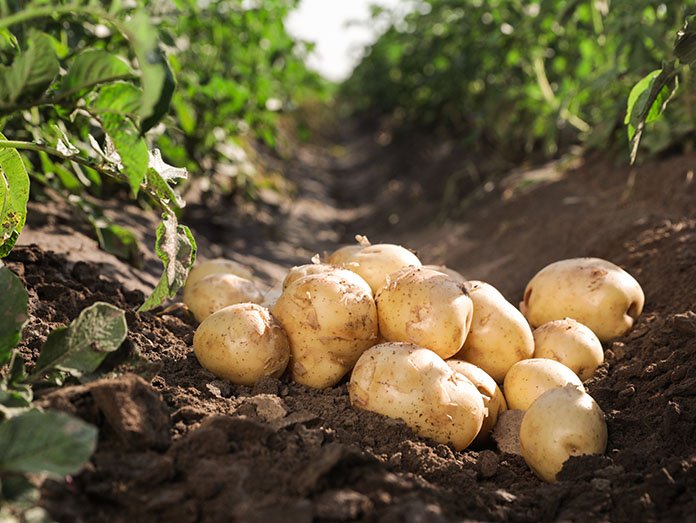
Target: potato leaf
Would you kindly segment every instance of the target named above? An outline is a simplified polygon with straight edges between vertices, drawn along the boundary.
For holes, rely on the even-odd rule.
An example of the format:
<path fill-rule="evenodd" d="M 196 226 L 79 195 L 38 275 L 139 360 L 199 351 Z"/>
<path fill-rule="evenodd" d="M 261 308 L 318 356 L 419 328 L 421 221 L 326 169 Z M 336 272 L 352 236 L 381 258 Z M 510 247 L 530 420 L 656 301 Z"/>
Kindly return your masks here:
<path fill-rule="evenodd" d="M 1 267 L 0 272 L 0 296 L 2 296 L 2 307 L 0 307 L 0 367 L 8 362 L 13 348 L 19 343 L 23 329 L 28 319 L 28 294 L 18 277 L 6 267 Z"/>
<path fill-rule="evenodd" d="M 196 252 L 196 243 L 188 227 L 178 224 L 176 217 L 173 213 L 163 214 L 163 220 L 157 228 L 156 252 L 164 265 L 164 270 L 156 287 L 151 295 L 140 308 L 139 311 L 148 311 L 158 306 L 168 298 L 173 297 L 183 285 L 195 260 Z"/>
<path fill-rule="evenodd" d="M 185 207 L 185 202 L 170 184 L 170 182 L 185 179 L 189 176 L 185 168 L 178 168 L 165 163 L 158 148 L 150 151 L 148 171 L 146 177 L 146 184 L 155 194 L 163 207 L 171 209 L 177 209 Z"/>
<path fill-rule="evenodd" d="M 117 81 L 133 74 L 129 65 L 121 58 L 106 51 L 90 49 L 79 54 L 72 62 L 61 84 L 60 91 L 64 93 L 76 94 L 86 89 L 90 89 L 102 83 Z"/>
<path fill-rule="evenodd" d="M 78 317 L 67 327 L 59 327 L 50 333 L 42 349 L 34 371 L 30 378 L 33 382 L 49 371 L 55 369 L 67 372 L 76 377 L 95 371 L 108 354 L 117 350 L 125 339 L 127 334 L 127 327 L 124 311 L 107 303 L 98 302 L 82 311 Z"/>
<path fill-rule="evenodd" d="M 696 64 L 696 15 L 688 16 L 682 29 L 677 33 L 677 37 L 674 46 L 674 55 L 683 63 L 691 65 Z"/>
<path fill-rule="evenodd" d="M 29 196 L 30 182 L 26 169 L 21 157 L 15 148 L 0 148 L 0 257 L 4 257 L 10 252 L 17 240 L 26 220 L 26 208 Z M 6 140 L 5 136 L 0 132 L 0 140 Z"/>
<path fill-rule="evenodd" d="M 0 424 L 0 471 L 20 473 L 46 473 L 55 477 L 59 477 L 78 472 L 96 449 L 97 435 L 97 428 L 69 414 L 51 411 L 29 410 Z"/>
<path fill-rule="evenodd" d="M 99 115 L 99 119 L 105 131 L 111 140 L 119 159 L 120 166 L 127 177 L 134 196 L 138 194 L 142 182 L 144 181 L 148 166 L 148 148 L 144 140 L 131 120 L 120 114 L 110 112 Z"/>
<path fill-rule="evenodd" d="M 120 114 L 126 116 L 133 116 L 138 114 L 143 93 L 142 89 L 130 83 L 124 82 L 115 82 L 101 88 L 98 94 L 90 104 L 90 112 L 97 113 L 102 113 L 107 112 Z"/>

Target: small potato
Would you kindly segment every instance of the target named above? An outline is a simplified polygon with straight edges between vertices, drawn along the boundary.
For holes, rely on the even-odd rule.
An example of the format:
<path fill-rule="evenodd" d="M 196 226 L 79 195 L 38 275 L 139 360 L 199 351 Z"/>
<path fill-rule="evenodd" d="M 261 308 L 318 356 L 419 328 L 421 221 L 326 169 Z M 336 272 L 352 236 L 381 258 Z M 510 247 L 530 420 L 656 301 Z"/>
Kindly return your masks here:
<path fill-rule="evenodd" d="M 450 359 L 445 362 L 455 371 L 463 375 L 475 385 L 482 397 L 485 409 L 483 424 L 479 433 L 474 440 L 474 444 L 482 444 L 488 441 L 492 431 L 496 424 L 500 413 L 507 410 L 507 404 L 503 394 L 493 378 L 480 368 L 468 362 L 459 360 Z"/>
<path fill-rule="evenodd" d="M 606 450 L 608 434 L 604 414 L 593 398 L 580 389 L 572 385 L 548 390 L 536 400 L 525 413 L 520 428 L 520 443 L 523 457 L 532 470 L 545 481 L 552 483 L 556 481 L 556 476 L 567 459 L 573 456 L 596 454 L 603 454 Z"/>
<path fill-rule="evenodd" d="M 582 383 L 576 374 L 570 369 L 561 363 L 550 359 L 541 358 L 523 360 L 512 366 L 505 377 L 504 384 L 504 391 L 509 409 L 525 410 L 540 396 L 548 390 L 558 387 L 562 387 L 569 383 L 574 385 L 584 390 Z"/>
<path fill-rule="evenodd" d="M 392 418 L 401 419 L 416 433 L 444 444 L 450 443 L 458 450 L 466 448 L 474 439 L 479 432 L 484 419 L 484 403 L 481 395 L 473 384 L 462 375 L 454 371 L 438 356 L 430 350 L 407 343 L 384 343 L 375 346 L 363 353 L 353 370 L 348 388 L 352 404 L 357 407 L 379 413 Z"/>
<path fill-rule="evenodd" d="M 316 388 L 332 387 L 350 370 L 363 352 L 376 343 L 378 336 L 377 312 L 372 293 L 366 282 L 355 273 L 342 269 L 337 269 L 330 272 L 302 277 L 291 283 L 279 298 L 272 311 L 287 333 L 290 341 L 292 357 L 290 366 L 292 378 L 299 383 Z"/>
<path fill-rule="evenodd" d="M 391 244 L 376 244 L 362 248 L 344 261 L 343 266 L 361 276 L 370 286 L 375 295 L 388 282 L 387 277 L 392 273 L 409 266 L 421 267 L 421 262 L 412 252 L 400 246 Z"/>
<path fill-rule="evenodd" d="M 519 361 L 532 357 L 534 350 L 534 342 L 531 329 L 525 318 L 497 289 L 487 283 L 471 280 L 469 290 L 469 295 L 473 303 L 473 317 L 470 331 L 462 349 L 454 358 L 466 360 L 483 369 L 498 383 L 502 383 L 510 367 Z"/>
<path fill-rule="evenodd" d="M 194 315 L 197 321 L 201 322 L 215 312 L 227 306 L 240 303 L 260 303 L 263 299 L 262 295 L 253 282 L 233 274 L 223 274 L 217 273 L 203 277 L 190 286 L 187 285 L 184 291 L 183 301 Z"/>
<path fill-rule="evenodd" d="M 383 287 L 376 297 L 380 331 L 385 340 L 408 342 L 430 349 L 444 359 L 451 357 L 458 352 L 467 336 L 471 324 L 473 308 L 472 303 L 463 286 L 457 283 L 441 272 L 417 267 L 406 267 L 390 275 L 388 284 Z"/>
<path fill-rule="evenodd" d="M 462 275 L 458 272 L 443 265 L 425 265 L 422 267 L 444 273 L 455 281 L 464 284 L 468 284 L 468 280 Z"/>
<path fill-rule="evenodd" d="M 545 323 L 533 331 L 535 349 L 534 358 L 548 358 L 562 363 L 575 372 L 582 381 L 589 379 L 594 373 L 597 368 L 604 360 L 604 354 L 602 346 L 596 335 L 586 326 L 570 318 Z"/>
<path fill-rule="evenodd" d="M 327 264 L 332 265 L 341 266 L 348 261 L 357 253 L 366 247 L 363 245 L 348 245 L 340 248 L 336 250 L 327 257 Z"/>
<path fill-rule="evenodd" d="M 338 267 L 326 264 L 306 264 L 304 265 L 292 267 L 288 272 L 283 282 L 283 291 L 292 283 L 299 278 L 313 274 L 319 274 L 333 271 L 337 269 Z"/>
<path fill-rule="evenodd" d="M 207 317 L 196 330 L 193 341 L 194 352 L 200 364 L 216 376 L 237 384 L 252 385 L 262 377 L 279 377 L 284 371 L 288 363 L 290 355 L 289 343 L 286 335 L 281 327 L 265 308 L 255 304 L 244 303 L 226 307 Z"/>
<path fill-rule="evenodd" d="M 593 331 L 602 342 L 625 334 L 629 331 L 642 311 L 645 298 L 639 283 L 627 272 L 610 262 L 596 258 L 575 258 L 552 263 L 537 273 L 527 285 L 520 308 L 532 326 L 537 327 L 547 322 L 569 317 L 585 325 Z"/>
<path fill-rule="evenodd" d="M 217 258 L 219 259 L 206 260 L 196 264 L 190 271 L 184 287 L 191 287 L 199 280 L 209 275 L 216 274 L 232 274 L 248 280 L 253 280 L 253 274 L 248 268 L 241 264 L 232 260 Z"/>

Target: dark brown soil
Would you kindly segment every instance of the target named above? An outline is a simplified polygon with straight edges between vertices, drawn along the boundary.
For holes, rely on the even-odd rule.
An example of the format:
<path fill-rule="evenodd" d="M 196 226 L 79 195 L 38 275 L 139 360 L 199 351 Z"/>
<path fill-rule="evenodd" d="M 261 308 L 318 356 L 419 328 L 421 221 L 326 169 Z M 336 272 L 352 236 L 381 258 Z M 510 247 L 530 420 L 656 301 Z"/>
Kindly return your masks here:
<path fill-rule="evenodd" d="M 374 173 L 388 171 L 390 159 L 405 153 L 381 150 L 369 136 L 347 142 L 339 158 L 305 147 L 290 167 L 306 205 L 302 212 L 279 209 L 271 237 L 251 239 L 249 250 L 258 257 L 280 243 L 297 247 L 265 258 L 290 265 L 306 253 L 321 250 L 347 231 L 365 233 L 380 241 L 400 241 L 419 250 L 425 262 L 446 262 L 472 278 L 489 280 L 516 304 L 529 277 L 547 263 L 565 257 L 585 255 L 602 256 L 626 268 L 642 283 L 647 299 L 645 310 L 630 335 L 606 344 L 606 361 L 586 386 L 608 416 L 609 440 L 606 456 L 572 458 L 553 486 L 536 479 L 520 457 L 498 452 L 495 447 L 457 452 L 413 435 L 401 422 L 351 408 L 344 384 L 319 392 L 283 379 L 266 379 L 250 389 L 216 379 L 198 365 L 191 348 L 194 324 L 183 311 L 157 315 L 129 312 L 128 360 L 107 363 L 133 372 L 57 391 L 41 391 L 39 403 L 74 412 L 101 427 L 99 448 L 85 471 L 63 483 L 46 482 L 42 502 L 57 521 L 297 522 L 326 521 L 444 522 L 449 521 L 696 521 L 696 188 L 689 173 L 696 155 L 652 162 L 631 173 L 601 158 L 589 159 L 575 170 L 531 184 L 523 175 L 511 178 L 465 210 L 458 222 L 434 223 L 435 204 L 416 206 L 418 190 L 410 201 L 402 190 L 379 197 L 380 207 L 371 207 L 369 197 L 388 192 L 388 181 Z M 72 320 L 82 308 L 100 299 L 133 311 L 143 296 L 103 276 L 95 263 L 72 263 L 39 247 L 19 247 L 7 261 L 30 288 L 32 318 L 21 347 L 26 356 L 33 357 L 51 328 Z M 199 216 L 196 223 L 206 253 L 225 238 L 226 225 L 217 225 L 213 235 Z M 137 352 L 155 367 L 132 358 Z M 237 254 L 249 253 L 238 243 Z M 341 203 L 345 209 L 326 213 Z"/>

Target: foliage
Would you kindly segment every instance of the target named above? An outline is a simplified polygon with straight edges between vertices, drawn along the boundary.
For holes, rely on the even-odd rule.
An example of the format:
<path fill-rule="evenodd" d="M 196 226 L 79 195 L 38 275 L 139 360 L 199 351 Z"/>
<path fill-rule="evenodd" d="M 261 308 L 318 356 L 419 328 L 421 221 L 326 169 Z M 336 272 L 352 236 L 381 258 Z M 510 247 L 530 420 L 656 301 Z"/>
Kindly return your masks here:
<path fill-rule="evenodd" d="M 607 147 L 616 136 L 624 117 L 626 95 L 634 83 L 660 62 L 670 49 L 671 36 L 684 18 L 684 5 L 677 2 L 660 4 L 649 0 L 580 0 L 574 1 L 550 0 L 502 2 L 498 0 L 425 0 L 413 3 L 413 11 L 404 18 L 392 20 L 386 32 L 367 50 L 367 54 L 343 88 L 343 96 L 352 102 L 358 112 L 375 116 L 389 116 L 403 125 L 431 128 L 439 127 L 464 138 L 474 146 L 488 145 L 509 159 L 519 159 L 536 150 L 548 156 L 555 154 L 560 146 L 583 139 L 591 145 Z M 391 17 L 392 13 L 375 10 L 376 19 Z"/>

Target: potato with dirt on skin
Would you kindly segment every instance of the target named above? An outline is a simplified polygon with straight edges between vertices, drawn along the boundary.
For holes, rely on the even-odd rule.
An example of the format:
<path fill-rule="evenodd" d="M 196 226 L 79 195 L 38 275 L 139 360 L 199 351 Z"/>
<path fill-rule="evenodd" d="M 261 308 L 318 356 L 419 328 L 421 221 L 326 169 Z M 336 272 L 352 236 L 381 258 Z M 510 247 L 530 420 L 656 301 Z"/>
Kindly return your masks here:
<path fill-rule="evenodd" d="M 273 318 L 267 309 L 256 304 L 244 303 L 224 308 L 207 317 L 196 330 L 193 341 L 194 352 L 201 365 L 216 376 L 237 384 L 252 385 L 262 377 L 280 377 L 288 364 L 290 353 L 288 338 L 278 322 Z"/>
<path fill-rule="evenodd" d="M 355 273 L 344 269 L 336 269 L 330 272 L 305 276 L 291 283 L 278 299 L 272 310 L 273 314 L 284 328 L 290 341 L 292 359 L 290 365 L 292 378 L 299 383 L 316 388 L 323 388 L 335 385 L 353 366 L 363 352 L 376 343 L 378 336 L 378 327 L 376 306 L 369 285 Z"/>
<path fill-rule="evenodd" d="M 602 454 L 606 451 L 608 435 L 604 414 L 592 397 L 576 386 L 570 384 L 563 387 L 551 389 L 539 397 L 524 414 L 519 433 L 522 456 L 533 471 L 545 481 L 553 483 L 564 464 L 571 456 Z"/>
<path fill-rule="evenodd" d="M 444 265 L 425 265 L 422 267 L 429 269 L 435 270 L 442 273 L 447 275 L 455 281 L 464 284 L 468 284 L 469 282 L 463 275 L 456 271 Z"/>
<path fill-rule="evenodd" d="M 247 267 L 237 262 L 227 259 L 219 258 L 217 259 L 205 260 L 198 263 L 192 268 L 186 280 L 185 287 L 192 287 L 198 281 L 207 276 L 214 274 L 232 274 L 248 280 L 253 280 L 253 274 Z"/>
<path fill-rule="evenodd" d="M 453 358 L 467 360 L 487 372 L 498 384 L 502 383 L 508 370 L 517 362 L 532 357 L 534 350 L 534 342 L 531 328 L 522 314 L 492 285 L 472 279 L 469 283 L 469 295 L 473 303 L 473 317 L 470 330 L 462 348 Z"/>
<path fill-rule="evenodd" d="M 468 362 L 460 360 L 449 359 L 446 362 L 453 370 L 463 375 L 474 384 L 481 395 L 486 409 L 482 426 L 473 443 L 480 444 L 487 442 L 496 423 L 500 413 L 507 410 L 507 404 L 503 393 L 493 378 L 482 369 Z"/>
<path fill-rule="evenodd" d="M 313 274 L 320 274 L 330 272 L 339 268 L 335 266 L 321 263 L 312 263 L 299 266 L 292 267 L 288 272 L 283 282 L 283 290 L 284 290 L 297 279 Z"/>
<path fill-rule="evenodd" d="M 376 298 L 380 332 L 385 340 L 411 343 L 430 349 L 444 359 L 451 357 L 459 350 L 467 336 L 471 323 L 473 308 L 472 303 L 463 285 L 457 283 L 443 273 L 420 267 L 406 267 L 390 275 L 388 283 L 381 289 Z"/>
<path fill-rule="evenodd" d="M 428 349 L 405 343 L 384 343 L 375 346 L 363 353 L 353 370 L 348 387 L 352 405 L 393 418 L 401 419 L 417 434 L 430 438 L 439 443 L 452 444 L 457 450 L 466 449 L 479 432 L 483 422 L 485 409 L 481 394 L 467 378 L 451 369 L 440 357 Z"/>
<path fill-rule="evenodd" d="M 602 342 L 627 334 L 642 311 L 645 299 L 641 286 L 630 274 L 609 261 L 597 258 L 575 258 L 560 261 L 550 264 L 537 273 L 527 285 L 520 308 L 533 328 L 551 321 L 566 318 L 571 318 L 590 328 Z"/>
<path fill-rule="evenodd" d="M 566 318 L 546 323 L 538 327 L 533 331 L 535 347 L 534 358 L 548 358 L 562 363 L 575 372 L 582 381 L 589 379 L 604 360 L 604 353 L 601 343 L 595 334 L 586 326 L 570 318 Z"/>
<path fill-rule="evenodd" d="M 540 396 L 545 392 L 553 388 L 562 387 L 569 383 L 583 389 L 582 383 L 576 374 L 570 369 L 561 363 L 550 359 L 542 358 L 534 358 L 521 361 L 512 366 L 505 377 L 503 389 L 509 409 L 525 410 Z"/>
<path fill-rule="evenodd" d="M 348 257 L 342 264 L 345 268 L 354 272 L 363 278 L 370 286 L 375 296 L 388 281 L 389 275 L 403 268 L 410 266 L 421 267 L 422 263 L 412 252 L 402 246 L 390 244 L 376 244 L 364 247 Z"/>
<path fill-rule="evenodd" d="M 247 279 L 228 273 L 215 273 L 204 277 L 185 287 L 183 301 L 194 315 L 197 321 L 201 322 L 215 312 L 227 306 L 242 303 L 260 303 L 264 298 L 254 283 Z"/>

